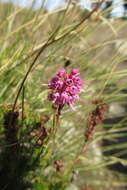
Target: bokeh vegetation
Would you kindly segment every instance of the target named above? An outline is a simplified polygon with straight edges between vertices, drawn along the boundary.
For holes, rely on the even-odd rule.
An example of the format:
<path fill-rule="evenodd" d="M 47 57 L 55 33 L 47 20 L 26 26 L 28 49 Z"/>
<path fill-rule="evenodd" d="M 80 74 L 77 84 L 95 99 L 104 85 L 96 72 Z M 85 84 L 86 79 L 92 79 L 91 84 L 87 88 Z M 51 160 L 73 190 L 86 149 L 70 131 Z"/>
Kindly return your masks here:
<path fill-rule="evenodd" d="M 27 9 L 22 8 L 9 3 L 0 3 L 0 90 L 0 174 L 0 189 L 8 190 L 13 189 L 58 190 L 92 189 L 103 190 L 126 189 L 127 185 L 126 179 L 127 175 L 127 148 L 126 105 L 127 93 L 126 82 L 127 73 L 126 60 L 126 51 L 127 47 L 126 42 L 126 36 L 127 24 L 125 20 L 119 19 L 111 20 L 106 18 L 105 16 L 109 10 L 98 11 L 98 6 L 92 13 L 86 10 L 81 10 L 76 2 L 71 5 L 69 0 L 65 7 L 49 12 L 43 8 L 39 10 Z M 47 100 L 48 90 L 46 86 L 50 78 L 54 76 L 57 70 L 62 67 L 69 71 L 73 68 L 78 68 L 84 83 L 79 101 L 75 105 L 75 111 L 66 105 L 62 112 L 54 141 L 51 133 L 53 125 L 53 110 L 51 102 Z M 87 150 L 84 152 L 81 151 L 84 146 L 85 133 L 90 115 L 95 108 L 91 102 L 98 99 L 102 99 L 107 108 L 105 114 L 105 119 L 102 124 L 96 126 L 93 136 L 89 141 Z M 46 130 L 43 143 L 39 139 L 40 129 Z M 53 161 L 60 160 L 60 171 L 58 171 Z M 23 84 L 22 82 L 30 67 L 32 68 Z M 22 83 L 22 87 L 16 102 L 15 101 Z M 10 120 L 10 114 L 13 121 L 7 121 Z M 50 117 L 46 121 L 45 117 Z"/>

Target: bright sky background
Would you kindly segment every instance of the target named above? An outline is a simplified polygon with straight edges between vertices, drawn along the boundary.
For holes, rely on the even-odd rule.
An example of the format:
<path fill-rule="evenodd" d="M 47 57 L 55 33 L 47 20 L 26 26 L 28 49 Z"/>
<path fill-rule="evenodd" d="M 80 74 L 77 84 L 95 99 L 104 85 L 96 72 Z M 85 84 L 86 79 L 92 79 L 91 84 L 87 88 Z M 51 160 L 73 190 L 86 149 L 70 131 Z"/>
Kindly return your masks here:
<path fill-rule="evenodd" d="M 123 14 L 124 9 L 123 8 L 122 3 L 123 5 L 123 0 L 113 0 L 113 9 L 111 14 L 113 15 L 111 16 L 122 16 Z M 64 0 L 45 0 L 45 2 L 45 4 L 48 9 L 48 10 L 52 10 L 57 8 L 60 7 L 63 3 L 64 5 Z M 18 4 L 23 7 L 30 6 L 32 4 L 33 0 L 0 0 L 2 2 L 9 2 L 9 1 L 14 3 L 17 4 Z M 91 9 L 91 5 L 90 0 L 79 0 L 80 4 L 81 2 L 81 7 L 84 8 Z M 44 0 L 34 0 L 36 1 L 35 6 L 35 8 L 39 8 L 42 4 L 44 1 Z"/>
<path fill-rule="evenodd" d="M 64 4 L 64 0 L 35 0 L 35 8 L 39 8 L 41 6 L 44 1 L 45 3 L 45 4 L 48 8 L 50 10 L 57 8 L 62 5 L 63 2 Z M 0 0 L 2 2 L 12 2 L 16 4 L 18 4 L 23 7 L 30 6 L 32 4 L 33 0 Z"/>

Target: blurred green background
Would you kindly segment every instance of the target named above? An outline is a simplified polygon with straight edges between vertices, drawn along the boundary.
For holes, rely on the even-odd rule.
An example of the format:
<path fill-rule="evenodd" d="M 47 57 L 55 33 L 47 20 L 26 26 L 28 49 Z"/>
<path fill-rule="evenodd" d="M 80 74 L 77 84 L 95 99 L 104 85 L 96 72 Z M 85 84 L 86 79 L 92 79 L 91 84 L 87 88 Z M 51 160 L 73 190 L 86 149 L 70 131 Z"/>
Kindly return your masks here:
<path fill-rule="evenodd" d="M 14 5 L 11 3 L 0 3 L 0 103 L 0 139 L 1 137 L 0 146 L 0 173 L 3 171 L 2 168 L 6 171 L 4 176 L 5 184 L 1 189 L 17 189 L 54 190 L 76 190 L 103 190 L 125 190 L 127 187 L 126 176 L 127 178 L 127 127 L 126 123 L 127 111 L 127 93 L 127 84 L 126 80 L 127 74 L 127 21 L 120 18 L 112 19 L 106 18 L 107 13 L 111 8 L 97 11 L 90 15 L 89 10 L 82 10 L 76 1 L 70 4 L 70 0 L 64 7 L 50 11 L 50 12 L 43 8 L 35 10 L 31 8 L 22 8 L 18 5 Z M 30 134 L 33 130 L 37 128 L 36 125 L 44 115 L 48 115 L 50 119 L 46 124 L 47 129 L 52 128 L 53 111 L 51 103 L 46 99 L 49 91 L 46 86 L 51 77 L 53 77 L 60 67 L 65 67 L 68 72 L 73 68 L 79 68 L 81 77 L 84 82 L 79 101 L 75 105 L 75 111 L 67 106 L 63 109 L 55 141 L 55 148 L 52 150 L 50 141 L 42 146 L 38 146 Z M 24 84 L 16 105 L 19 112 L 18 131 L 18 144 L 25 147 L 21 153 L 22 157 L 18 157 L 10 167 L 10 163 L 3 165 L 4 160 L 9 160 L 10 150 L 6 144 L 5 136 L 5 132 L 3 124 L 5 115 L 8 110 L 12 109 L 14 102 L 22 81 L 31 64 L 44 44 L 46 45 L 31 70 Z M 85 153 L 80 154 L 82 148 L 84 144 L 84 135 L 90 114 L 94 108 L 90 102 L 97 99 L 103 99 L 107 107 L 105 115 L 105 119 L 102 124 L 96 127 L 94 135 L 90 142 L 89 147 Z M 64 165 L 64 172 L 56 172 L 53 164 L 54 160 L 61 160 Z M 11 187 L 10 182 L 12 173 L 15 179 L 15 185 Z M 13 173 L 10 172 L 14 164 L 18 172 L 14 169 Z M 22 119 L 22 113 L 26 116 L 25 120 Z M 0 174 L 0 182 L 4 180 Z M 74 162 L 78 157 L 78 162 Z"/>

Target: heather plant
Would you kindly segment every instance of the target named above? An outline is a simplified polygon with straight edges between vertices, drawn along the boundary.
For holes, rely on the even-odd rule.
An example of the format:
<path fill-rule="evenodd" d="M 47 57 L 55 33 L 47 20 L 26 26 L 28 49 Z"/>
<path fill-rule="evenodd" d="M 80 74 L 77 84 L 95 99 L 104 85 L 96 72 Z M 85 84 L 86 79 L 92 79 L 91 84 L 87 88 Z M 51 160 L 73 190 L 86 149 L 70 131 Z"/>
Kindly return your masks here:
<path fill-rule="evenodd" d="M 80 8 L 78 1 L 69 1 L 61 8 L 48 12 L 44 6 L 44 0 L 40 9 L 35 10 L 32 6 L 29 8 L 22 8 L 11 3 L 0 3 L 0 42 L 1 46 L 0 55 L 0 122 L 1 126 L 0 131 L 0 189 L 9 190 L 13 189 L 30 190 L 67 190 L 93 189 L 98 190 L 117 189 L 119 190 L 127 188 L 126 177 L 127 164 L 126 137 L 126 78 L 127 74 L 126 70 L 126 22 L 121 19 L 115 19 L 113 22 L 105 17 L 109 9 L 101 10 L 100 7 L 103 1 L 98 1 L 92 11 L 84 10 Z"/>

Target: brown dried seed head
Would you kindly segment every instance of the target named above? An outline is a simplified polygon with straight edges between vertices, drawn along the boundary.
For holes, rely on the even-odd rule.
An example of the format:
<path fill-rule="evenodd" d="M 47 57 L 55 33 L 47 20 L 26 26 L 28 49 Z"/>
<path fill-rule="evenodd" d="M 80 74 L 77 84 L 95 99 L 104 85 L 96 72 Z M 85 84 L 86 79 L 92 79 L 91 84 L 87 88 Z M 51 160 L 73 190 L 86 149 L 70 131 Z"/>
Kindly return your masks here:
<path fill-rule="evenodd" d="M 64 170 L 64 166 L 62 162 L 63 161 L 57 160 L 55 160 L 54 163 L 55 169 L 56 167 L 56 171 L 63 171 Z"/>
<path fill-rule="evenodd" d="M 89 120 L 87 129 L 85 133 L 85 141 L 86 141 L 90 140 L 88 139 L 92 137 L 94 129 L 97 125 L 101 123 L 102 120 L 104 120 L 104 113 L 106 109 L 106 106 L 104 102 L 103 104 L 103 100 L 95 100 L 91 103 L 97 106 L 96 107 L 92 112 Z"/>
<path fill-rule="evenodd" d="M 36 131 L 35 133 L 34 131 L 29 134 L 34 137 L 35 135 L 36 137 Z"/>
<path fill-rule="evenodd" d="M 37 144 L 40 145 L 44 144 L 43 143 L 43 142 L 40 138 L 38 141 L 37 139 Z"/>

